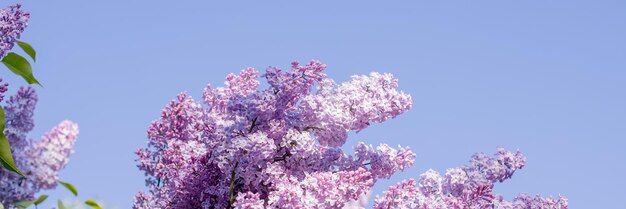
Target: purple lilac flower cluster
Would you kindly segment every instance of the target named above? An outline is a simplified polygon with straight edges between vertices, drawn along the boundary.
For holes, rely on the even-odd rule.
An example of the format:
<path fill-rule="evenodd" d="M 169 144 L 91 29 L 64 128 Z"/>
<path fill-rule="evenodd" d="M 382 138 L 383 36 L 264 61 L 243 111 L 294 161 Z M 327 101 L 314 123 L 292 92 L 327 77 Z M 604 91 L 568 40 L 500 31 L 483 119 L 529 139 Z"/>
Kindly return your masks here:
<path fill-rule="evenodd" d="M 407 147 L 394 148 L 386 144 L 375 146 L 360 142 L 355 147 L 354 155 L 340 149 L 346 142 L 349 132 L 362 130 L 374 123 L 380 123 L 406 112 L 412 107 L 411 97 L 398 89 L 398 81 L 390 74 L 372 73 L 368 76 L 354 76 L 347 82 L 337 84 L 323 73 L 327 66 L 317 61 L 312 61 L 303 66 L 293 61 L 290 71 L 269 66 L 262 74 L 251 68 L 243 69 L 239 75 L 231 74 L 226 77 L 225 87 L 207 86 L 203 94 L 204 106 L 185 93 L 181 93 L 164 108 L 159 119 L 152 122 L 148 129 L 148 147 L 137 150 L 139 168 L 145 172 L 148 191 L 137 193 L 134 202 L 134 209 L 173 208 L 183 209 L 200 208 L 232 208 L 249 209 L 272 208 L 342 208 L 366 195 L 377 180 L 388 178 L 396 172 L 404 170 L 414 163 L 415 154 Z M 443 178 L 436 171 L 427 171 L 418 181 L 410 180 L 393 187 L 382 197 L 376 198 L 376 208 L 482 208 L 486 207 L 519 208 L 560 208 L 554 202 L 566 209 L 566 200 L 557 200 L 535 197 L 519 196 L 512 203 L 490 193 L 494 182 L 500 182 L 511 177 L 516 170 L 522 168 L 525 162 L 523 155 L 499 149 L 495 158 L 480 154 L 475 155 L 470 166 L 449 170 Z M 264 89 L 259 89 L 259 78 L 265 78 L 269 85 Z M 546 206 L 520 207 L 523 203 Z"/>
<path fill-rule="evenodd" d="M 443 177 L 433 169 L 421 174 L 419 180 L 409 179 L 389 188 L 383 195 L 376 197 L 374 209 L 479 209 L 488 208 L 511 209 L 563 209 L 568 208 L 568 201 L 565 197 L 554 198 L 537 196 L 533 197 L 522 194 L 510 201 L 505 201 L 503 197 L 492 193 L 494 183 L 501 182 L 512 177 L 513 173 L 525 165 L 525 157 L 519 152 L 513 152 L 499 148 L 494 158 L 481 153 L 475 154 L 472 158 L 469 165 L 457 168 L 448 169 Z"/>
<path fill-rule="evenodd" d="M 34 194 L 41 190 L 57 187 L 58 173 L 69 161 L 68 157 L 73 152 L 73 148 L 78 132 L 78 127 L 75 123 L 68 121 L 63 121 L 42 137 L 40 141 L 27 138 L 27 133 L 34 128 L 33 114 L 38 98 L 33 88 L 28 87 L 19 89 L 16 95 L 10 96 L 5 106 L 6 118 L 6 127 L 4 132 L 10 143 L 15 162 L 17 166 L 25 176 L 21 176 L 17 174 L 4 169 L 0 167 L 0 203 L 9 208 L 13 208 L 16 201 L 31 200 L 34 198 Z"/>
<path fill-rule="evenodd" d="M 27 26 L 27 22 L 30 17 L 30 14 L 20 9 L 22 5 L 17 4 L 6 8 L 0 9 L 0 58 L 4 57 L 13 47 L 16 40 L 19 39 L 21 34 Z"/>
<path fill-rule="evenodd" d="M 354 155 L 345 154 L 340 147 L 346 142 L 349 132 L 365 129 L 373 122 L 383 122 L 409 110 L 412 103 L 409 95 L 397 90 L 398 82 L 391 74 L 372 73 L 368 76 L 354 76 L 350 81 L 337 85 L 323 73 L 327 66 L 317 61 L 312 61 L 303 66 L 293 61 L 290 71 L 270 67 L 262 74 L 252 68 L 244 69 L 239 75 L 231 74 L 226 77 L 226 86 L 215 88 L 208 85 L 203 94 L 204 107 L 185 93 L 181 93 L 161 112 L 161 118 L 150 125 L 148 132 L 148 147 L 137 151 L 139 167 L 148 177 L 146 182 L 149 189 L 147 193 L 136 194 L 134 208 L 342 208 L 346 202 L 357 199 L 368 191 L 375 182 L 413 164 L 415 155 L 406 146 L 395 149 L 385 144 L 374 148 L 370 145 L 360 144 Z M 261 90 L 259 78 L 265 78 L 269 84 L 268 88 Z"/>

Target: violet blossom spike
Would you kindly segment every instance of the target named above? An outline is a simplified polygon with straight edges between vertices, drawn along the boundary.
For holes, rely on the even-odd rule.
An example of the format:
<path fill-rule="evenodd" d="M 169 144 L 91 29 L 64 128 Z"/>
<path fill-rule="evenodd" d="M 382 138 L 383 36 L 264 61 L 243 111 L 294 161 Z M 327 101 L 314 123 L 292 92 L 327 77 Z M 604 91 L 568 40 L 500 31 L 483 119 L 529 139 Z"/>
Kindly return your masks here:
<path fill-rule="evenodd" d="M 21 34 L 28 25 L 28 21 L 30 17 L 29 12 L 22 11 L 20 3 L 15 5 L 0 9 L 0 58 L 4 57 L 13 47 L 16 40 L 20 38 Z"/>
<path fill-rule="evenodd" d="M 33 185 L 38 188 L 45 189 L 53 188 L 57 185 L 58 177 L 58 172 L 68 164 L 69 160 L 69 156 L 73 151 L 74 143 L 79 132 L 77 124 L 67 120 L 65 120 L 55 127 L 49 132 L 44 135 L 40 141 L 34 143 L 27 152 L 29 153 L 28 163 L 34 165 L 30 171 L 32 175 L 28 177 L 33 180 Z"/>
<path fill-rule="evenodd" d="M 6 125 L 5 132 L 10 139 L 9 135 L 13 135 L 17 136 L 22 137 L 33 129 L 34 125 L 33 117 L 35 108 L 38 98 L 33 87 L 21 87 L 15 95 L 10 96 L 5 107 L 5 115 Z"/>
<path fill-rule="evenodd" d="M 507 201 L 501 196 L 494 194 L 492 190 L 495 182 L 502 182 L 511 177 L 514 171 L 523 167 L 525 163 L 525 157 L 518 151 L 514 153 L 499 147 L 494 157 L 479 153 L 474 155 L 468 166 L 449 169 L 442 178 L 436 171 L 430 170 L 421 175 L 419 181 L 411 180 L 401 182 L 385 191 L 382 196 L 376 196 L 374 208 L 378 209 L 389 208 L 407 209 L 458 208 L 478 209 L 487 208 L 512 209 L 568 209 L 567 199 L 563 197 L 555 198 L 546 198 L 539 196 L 532 197 L 524 194 L 519 195 L 511 201 Z"/>

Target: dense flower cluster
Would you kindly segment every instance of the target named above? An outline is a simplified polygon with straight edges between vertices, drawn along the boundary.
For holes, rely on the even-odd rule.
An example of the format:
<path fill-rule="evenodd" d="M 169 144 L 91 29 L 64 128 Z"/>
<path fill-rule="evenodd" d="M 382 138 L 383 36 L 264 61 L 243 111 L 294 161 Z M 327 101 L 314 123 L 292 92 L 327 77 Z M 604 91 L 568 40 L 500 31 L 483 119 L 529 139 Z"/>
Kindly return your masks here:
<path fill-rule="evenodd" d="M 346 142 L 349 131 L 358 131 L 368 127 L 373 122 L 379 123 L 405 112 L 412 106 L 410 96 L 397 90 L 398 84 L 391 74 L 372 73 L 368 76 L 354 76 L 350 81 L 337 85 L 324 74 L 325 65 L 316 60 L 304 65 L 294 62 L 290 70 L 285 71 L 270 66 L 263 75 L 251 68 L 245 69 L 238 75 L 231 74 L 226 77 L 226 87 L 213 88 L 209 84 L 203 94 L 205 107 L 183 92 L 162 111 L 161 118 L 150 125 L 148 132 L 148 148 L 138 150 L 140 169 L 146 172 L 149 192 L 136 194 L 134 208 L 342 208 L 345 203 L 367 193 L 377 179 L 387 178 L 393 173 L 411 165 L 415 156 L 407 147 L 395 149 L 385 144 L 374 148 L 370 145 L 360 144 L 354 155 L 345 154 L 340 147 Z M 269 84 L 268 88 L 259 91 L 259 77 L 265 78 Z"/>
<path fill-rule="evenodd" d="M 18 4 L 6 8 L 0 9 L 0 58 L 4 57 L 13 47 L 16 40 L 19 39 L 21 34 L 27 26 L 27 22 L 31 14 L 20 9 L 22 5 Z"/>
<path fill-rule="evenodd" d="M 514 209 L 564 209 L 568 207 L 567 199 L 563 197 L 555 198 L 544 198 L 539 196 L 533 197 L 523 194 L 515 198 L 511 202 L 503 200 L 503 197 L 492 193 L 494 183 L 503 181 L 511 177 L 515 171 L 522 168 L 525 164 L 525 158 L 519 151 L 515 153 L 499 148 L 494 158 L 481 153 L 475 154 L 472 158 L 469 165 L 457 168 L 448 169 L 444 176 L 433 170 L 429 170 L 421 175 L 418 181 L 410 179 L 391 187 L 381 196 L 375 198 L 375 209 L 445 209 L 449 208 L 453 209 L 474 208 L 478 209 L 487 208 Z"/>
<path fill-rule="evenodd" d="M 33 114 L 37 99 L 34 89 L 30 88 L 20 88 L 16 95 L 10 96 L 5 107 L 6 115 L 6 127 L 4 132 L 10 143 L 16 166 L 26 175 L 22 177 L 17 174 L 4 169 L 0 169 L 0 201 L 5 207 L 12 208 L 15 202 L 25 200 L 33 200 L 34 194 L 43 189 L 50 189 L 56 187 L 58 179 L 58 173 L 68 162 L 68 158 L 73 149 L 74 143 L 78 133 L 78 127 L 75 123 L 68 121 L 63 121 L 43 136 L 41 140 L 34 140 L 27 137 L 27 133 L 34 128 Z"/>
<path fill-rule="evenodd" d="M 251 68 L 242 70 L 239 75 L 231 74 L 226 77 L 225 87 L 207 86 L 203 94 L 204 106 L 185 93 L 181 93 L 162 110 L 161 117 L 150 125 L 148 131 L 148 147 L 137 150 L 139 168 L 145 172 L 148 192 L 140 192 L 135 196 L 134 209 L 173 208 L 183 209 L 208 208 L 232 208 L 249 209 L 272 208 L 341 208 L 367 194 L 376 181 L 403 170 L 414 163 L 415 154 L 407 147 L 394 148 L 386 144 L 375 146 L 358 142 L 352 155 L 340 149 L 346 142 L 349 132 L 363 130 L 373 123 L 380 123 L 397 116 L 409 110 L 412 104 L 411 96 L 398 90 L 398 81 L 390 74 L 372 73 L 368 76 L 354 76 L 347 82 L 337 85 L 322 72 L 327 67 L 316 60 L 304 65 L 294 62 L 289 70 L 285 71 L 271 66 L 262 74 Z M 475 155 L 470 166 L 450 170 L 442 177 L 432 170 L 421 176 L 419 181 L 409 180 L 394 187 L 376 200 L 376 208 L 446 208 L 453 205 L 457 208 L 481 208 L 488 206 L 516 207 L 522 204 L 541 204 L 551 208 L 555 200 L 520 196 L 511 203 L 491 194 L 492 183 L 504 181 L 525 164 L 524 157 L 519 153 L 514 153 L 501 149 L 494 158 L 481 154 Z M 259 78 L 265 78 L 269 85 L 261 90 Z M 566 207 L 566 202 L 555 202 Z"/>

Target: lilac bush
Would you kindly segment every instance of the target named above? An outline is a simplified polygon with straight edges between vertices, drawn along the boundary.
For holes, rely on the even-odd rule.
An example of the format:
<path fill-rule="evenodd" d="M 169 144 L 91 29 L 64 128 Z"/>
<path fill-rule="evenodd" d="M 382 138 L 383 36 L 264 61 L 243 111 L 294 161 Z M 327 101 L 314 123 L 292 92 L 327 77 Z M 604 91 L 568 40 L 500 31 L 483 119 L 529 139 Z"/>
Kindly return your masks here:
<path fill-rule="evenodd" d="M 73 148 L 78 132 L 78 127 L 75 123 L 66 120 L 61 122 L 42 137 L 41 140 L 34 140 L 26 136 L 34 127 L 33 114 L 38 99 L 34 89 L 30 87 L 26 88 L 20 88 L 16 94 L 8 98 L 7 103 L 4 107 L 6 112 L 6 127 L 4 132 L 11 144 L 11 150 L 15 158 L 15 162 L 17 166 L 25 175 L 23 176 L 5 169 L 0 169 L 0 203 L 9 208 L 13 208 L 15 203 L 18 201 L 30 200 L 34 199 L 34 194 L 42 190 L 55 188 L 59 179 L 58 173 L 68 162 L 69 155 L 73 152 Z M 3 89 L 2 93 L 6 92 L 6 84 L 2 84 Z"/>
<path fill-rule="evenodd" d="M 316 60 L 303 65 L 293 61 L 290 71 L 270 67 L 262 74 L 251 68 L 242 70 L 240 74 L 231 74 L 226 77 L 225 87 L 206 86 L 202 98 L 202 104 L 186 93 L 181 93 L 164 108 L 159 119 L 148 127 L 148 147 L 137 150 L 139 168 L 146 173 L 147 192 L 139 192 L 135 197 L 133 209 L 169 208 L 232 208 L 249 209 L 272 208 L 340 208 L 366 194 L 379 179 L 387 179 L 396 172 L 402 171 L 414 163 L 415 154 L 407 147 L 392 147 L 386 144 L 372 145 L 361 142 L 354 147 L 354 153 L 345 152 L 341 148 L 347 141 L 349 132 L 362 130 L 374 123 L 381 123 L 408 111 L 412 105 L 411 96 L 398 89 L 398 81 L 390 74 L 372 73 L 367 76 L 354 76 L 347 82 L 337 84 L 323 73 L 327 66 Z M 450 170 L 443 178 L 433 170 L 422 175 L 419 181 L 410 180 L 393 187 L 382 196 L 376 199 L 376 208 L 559 208 L 568 208 L 565 199 L 554 200 L 539 197 L 521 196 L 509 203 L 490 193 L 494 182 L 507 180 L 518 169 L 523 167 L 525 160 L 521 154 L 499 149 L 495 159 L 479 153 L 475 155 L 470 166 Z M 261 77 L 268 82 L 267 88 L 259 90 Z"/>

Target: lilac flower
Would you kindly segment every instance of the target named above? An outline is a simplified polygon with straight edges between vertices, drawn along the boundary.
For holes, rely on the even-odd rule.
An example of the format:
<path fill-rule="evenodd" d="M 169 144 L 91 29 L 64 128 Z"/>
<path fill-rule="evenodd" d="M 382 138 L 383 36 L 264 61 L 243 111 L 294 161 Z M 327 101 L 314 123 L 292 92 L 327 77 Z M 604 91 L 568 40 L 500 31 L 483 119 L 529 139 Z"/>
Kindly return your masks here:
<path fill-rule="evenodd" d="M 442 187 L 444 193 L 448 193 L 455 196 L 460 196 L 463 192 L 465 188 L 465 183 L 469 181 L 469 177 L 465 171 L 461 168 L 452 168 L 447 170 L 443 178 Z"/>
<path fill-rule="evenodd" d="M 495 183 L 511 178 L 515 170 L 523 168 L 526 159 L 519 151 L 514 153 L 499 147 L 494 158 L 480 153 L 473 156 L 469 166 L 448 169 L 443 179 L 436 171 L 430 170 L 420 176 L 419 181 L 411 180 L 401 182 L 385 191 L 383 196 L 376 196 L 374 208 L 379 209 L 387 208 L 410 209 L 455 208 L 480 209 L 484 208 L 521 209 L 568 209 L 567 199 L 561 197 L 556 199 L 537 196 L 533 197 L 523 194 L 515 198 L 511 202 L 503 200 L 501 196 L 493 194 L 492 189 Z"/>
<path fill-rule="evenodd" d="M 26 88 L 22 87 L 18 90 L 17 94 L 10 97 L 5 107 L 6 121 L 6 125 L 5 132 L 9 138 L 10 142 L 16 141 L 16 144 L 23 140 L 26 134 L 31 131 L 34 127 L 34 122 L 33 117 L 35 106 L 38 100 L 38 98 L 33 88 L 28 87 Z M 16 137 L 9 137 L 14 136 Z"/>
<path fill-rule="evenodd" d="M 34 186 L 39 188 L 48 189 L 55 187 L 58 180 L 58 172 L 68 164 L 69 160 L 69 156 L 73 151 L 74 143 L 79 132 L 77 124 L 67 120 L 65 120 L 55 127 L 49 132 L 44 135 L 41 140 L 33 143 L 32 146 L 26 149 L 30 157 L 26 158 L 28 160 L 28 164 L 33 165 L 30 171 Z"/>
<path fill-rule="evenodd" d="M 299 181 L 297 178 L 288 178 L 277 181 L 277 189 L 269 194 L 267 207 L 272 208 L 335 208 L 340 209 L 350 200 L 356 200 L 362 195 L 366 193 L 373 184 L 371 173 L 362 168 L 352 171 L 341 171 L 336 173 L 330 172 L 320 172 L 307 175 L 304 179 Z"/>
<path fill-rule="evenodd" d="M 409 180 L 404 180 L 396 185 L 392 186 L 386 191 L 384 193 L 382 197 L 376 196 L 375 200 L 375 204 L 374 208 L 377 209 L 403 208 L 416 208 L 418 204 L 413 201 L 426 198 L 419 190 L 417 186 L 417 182 L 413 179 L 407 179 Z"/>
<path fill-rule="evenodd" d="M 544 198 L 538 195 L 533 197 L 525 194 L 521 194 L 513 199 L 512 203 L 507 204 L 499 203 L 501 204 L 511 206 L 508 208 L 539 208 L 543 209 L 544 208 L 563 209 L 568 208 L 568 200 L 564 197 L 560 196 L 556 199 L 551 197 L 547 198 Z M 507 208 L 505 205 L 501 208 Z"/>
<path fill-rule="evenodd" d="M 419 189 L 421 193 L 425 194 L 426 196 L 437 195 L 441 195 L 442 193 L 442 178 L 439 173 L 431 169 L 428 170 L 428 171 L 420 175 L 418 186 Z"/>
<path fill-rule="evenodd" d="M 58 176 L 58 172 L 67 165 L 69 155 L 73 152 L 73 148 L 78 132 L 78 127 L 75 123 L 68 121 L 63 121 L 49 132 L 44 135 L 41 140 L 37 141 L 27 138 L 27 133 L 31 131 L 34 127 L 33 114 L 37 99 L 34 89 L 30 88 L 20 88 L 16 94 L 10 97 L 5 107 L 6 115 L 6 127 L 4 132 L 11 144 L 11 148 L 17 167 L 26 175 L 23 177 L 4 169 L 0 169 L 0 202 L 9 208 L 12 208 L 15 202 L 23 200 L 30 200 L 34 198 L 34 194 L 43 189 L 51 189 L 57 186 Z"/>
<path fill-rule="evenodd" d="M 259 194 L 248 192 L 246 193 L 239 193 L 237 197 L 235 209 L 264 209 L 264 201 L 260 198 Z"/>
<path fill-rule="evenodd" d="M 332 146 L 340 146 L 344 144 L 347 138 L 347 132 L 352 130 L 359 131 L 369 126 L 371 122 L 375 122 L 380 123 L 392 118 L 409 110 L 412 104 L 410 95 L 397 90 L 398 84 L 397 80 L 390 74 L 371 73 L 370 76 L 353 76 L 351 81 L 342 84 L 335 88 L 335 83 L 331 80 L 323 80 L 320 84 L 320 90 L 314 95 L 308 95 L 302 99 L 299 109 L 293 110 L 301 118 L 298 125 L 305 127 L 315 127 L 319 124 L 324 124 L 324 129 L 315 129 L 314 134 L 318 137 L 318 141 L 323 145 Z"/>
<path fill-rule="evenodd" d="M 355 157 L 358 159 L 352 161 L 351 164 L 358 167 L 368 165 L 371 172 L 378 178 L 389 178 L 395 171 L 400 170 L 402 171 L 414 163 L 415 154 L 407 147 L 403 148 L 401 147 L 397 150 L 385 144 L 381 144 L 375 150 L 371 145 L 367 145 L 361 142 L 357 144 L 355 149 L 356 151 Z"/>
<path fill-rule="evenodd" d="M 389 74 L 374 73 L 369 76 L 354 76 L 351 81 L 337 86 L 323 73 L 327 66 L 317 61 L 312 61 L 303 66 L 294 61 L 290 70 L 285 71 L 270 66 L 263 75 L 252 68 L 243 69 L 239 75 L 231 74 L 226 77 L 225 87 L 207 86 L 202 97 L 206 107 L 202 106 L 183 92 L 163 110 L 160 118 L 152 123 L 148 130 L 148 147 L 137 150 L 139 166 L 147 175 L 148 192 L 136 194 L 134 208 L 341 208 L 346 203 L 357 199 L 368 191 L 378 178 L 387 178 L 393 173 L 411 165 L 415 156 L 408 148 L 394 149 L 384 144 L 376 148 L 357 148 L 357 154 L 353 156 L 343 152 L 340 148 L 346 141 L 348 132 L 362 130 L 372 122 L 379 123 L 405 112 L 411 107 L 410 96 L 397 90 L 397 81 Z M 264 77 L 269 83 L 268 89 L 259 89 L 259 77 Z"/>
<path fill-rule="evenodd" d="M 21 5 L 19 4 L 6 8 L 0 9 L 0 58 L 4 57 L 13 47 L 16 40 L 19 39 L 21 34 L 27 26 L 27 22 L 30 17 L 30 14 L 20 9 Z"/>

